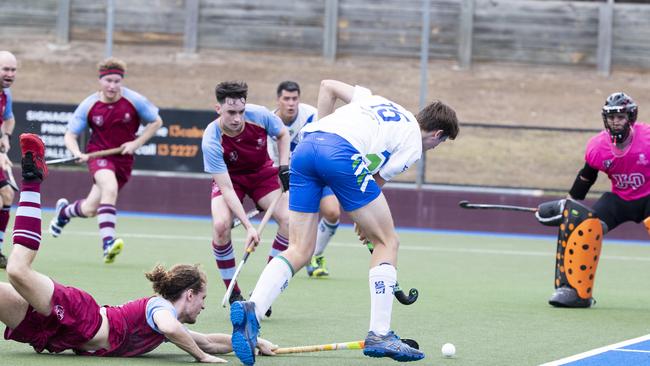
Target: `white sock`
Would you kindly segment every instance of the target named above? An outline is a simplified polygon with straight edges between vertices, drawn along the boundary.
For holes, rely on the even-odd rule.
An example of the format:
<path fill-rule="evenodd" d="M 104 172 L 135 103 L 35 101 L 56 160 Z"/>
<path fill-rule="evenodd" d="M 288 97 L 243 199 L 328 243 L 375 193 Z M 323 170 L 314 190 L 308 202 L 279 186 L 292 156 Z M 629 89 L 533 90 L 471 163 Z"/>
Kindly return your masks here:
<path fill-rule="evenodd" d="M 336 232 L 339 225 L 339 221 L 332 223 L 328 222 L 325 218 L 322 218 L 319 223 L 317 234 L 316 242 L 316 246 L 314 256 L 318 256 L 322 255 L 325 249 Z"/>
<path fill-rule="evenodd" d="M 258 322 L 262 319 L 267 310 L 284 289 L 288 288 L 288 284 L 293 275 L 293 269 L 287 260 L 280 255 L 271 260 L 264 269 L 251 295 L 250 300 L 256 304 L 255 309 Z"/>
<path fill-rule="evenodd" d="M 369 282 L 371 303 L 370 326 L 369 330 L 379 335 L 385 335 L 390 331 L 390 327 L 393 299 L 393 293 L 396 282 L 397 274 L 395 267 L 389 264 L 383 264 L 378 266 L 374 267 L 369 270 Z"/>

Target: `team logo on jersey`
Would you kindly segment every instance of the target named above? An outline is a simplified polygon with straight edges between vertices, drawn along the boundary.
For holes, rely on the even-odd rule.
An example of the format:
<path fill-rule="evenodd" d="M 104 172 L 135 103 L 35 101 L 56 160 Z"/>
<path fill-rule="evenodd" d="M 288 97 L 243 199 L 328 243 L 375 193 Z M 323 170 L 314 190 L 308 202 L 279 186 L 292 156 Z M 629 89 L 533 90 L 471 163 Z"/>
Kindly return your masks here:
<path fill-rule="evenodd" d="M 648 162 L 647 158 L 646 158 L 644 153 L 640 153 L 637 161 L 636 164 L 641 165 L 647 165 L 648 163 Z"/>
<path fill-rule="evenodd" d="M 94 115 L 96 116 L 92 116 L 92 121 L 95 125 L 99 126 L 102 126 L 104 121 L 102 115 Z"/>
<path fill-rule="evenodd" d="M 234 162 L 238 159 L 238 155 L 237 151 L 231 151 L 229 154 L 229 161 Z"/>
<path fill-rule="evenodd" d="M 128 123 L 132 121 L 132 117 L 131 117 L 130 113 L 126 112 L 128 113 L 125 113 L 123 120 L 124 123 Z"/>
<path fill-rule="evenodd" d="M 259 138 L 257 141 L 257 148 L 258 150 L 265 146 L 266 144 L 266 138 Z"/>
<path fill-rule="evenodd" d="M 60 305 L 55 305 L 54 310 L 58 320 L 61 321 L 64 319 L 64 308 Z"/>
<path fill-rule="evenodd" d="M 98 159 L 97 161 L 97 165 L 102 168 L 107 167 L 108 163 L 109 162 L 105 159 Z"/>
<path fill-rule="evenodd" d="M 612 163 L 612 161 L 610 160 L 604 160 L 603 163 L 603 165 L 605 169 L 609 169 L 611 167 Z"/>

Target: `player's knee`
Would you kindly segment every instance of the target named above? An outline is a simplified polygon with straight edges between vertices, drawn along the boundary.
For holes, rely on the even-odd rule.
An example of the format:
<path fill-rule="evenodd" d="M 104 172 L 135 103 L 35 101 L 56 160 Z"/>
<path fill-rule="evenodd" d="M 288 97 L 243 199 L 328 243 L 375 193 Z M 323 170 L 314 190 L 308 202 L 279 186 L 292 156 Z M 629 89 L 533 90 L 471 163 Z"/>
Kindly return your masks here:
<path fill-rule="evenodd" d="M 213 222 L 213 233 L 217 242 L 218 243 L 230 237 L 231 225 L 227 224 L 227 222 L 223 220 L 217 220 Z"/>
<path fill-rule="evenodd" d="M 19 261 L 13 260 L 10 256 L 6 267 L 7 277 L 10 283 L 15 284 L 19 284 L 23 282 L 26 273 L 28 269 L 26 264 Z"/>
<path fill-rule="evenodd" d="M 3 204 L 6 205 L 10 205 L 13 201 L 15 196 L 14 192 L 11 188 L 10 186 L 6 185 L 0 189 L 0 200 L 1 198 Z"/>
<path fill-rule="evenodd" d="M 326 208 L 322 208 L 324 209 L 320 211 L 323 217 L 327 222 L 331 223 L 335 223 L 339 221 L 340 215 L 340 209 L 337 207 L 330 207 Z"/>

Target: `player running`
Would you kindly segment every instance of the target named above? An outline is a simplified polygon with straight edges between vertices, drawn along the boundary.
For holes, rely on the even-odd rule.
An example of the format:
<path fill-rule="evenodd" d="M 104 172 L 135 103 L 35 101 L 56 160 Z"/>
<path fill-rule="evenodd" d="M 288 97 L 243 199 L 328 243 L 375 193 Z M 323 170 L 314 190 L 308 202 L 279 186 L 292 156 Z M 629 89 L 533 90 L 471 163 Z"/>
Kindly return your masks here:
<path fill-rule="evenodd" d="M 283 122 L 288 129 L 291 139 L 290 150 L 293 151 L 299 142 L 301 137 L 300 130 L 307 124 L 316 120 L 317 110 L 313 106 L 300 102 L 300 88 L 297 82 L 290 81 L 284 81 L 277 86 L 277 108 L 273 111 Z M 338 201 L 329 187 L 324 187 L 320 203 L 320 213 L 322 217 L 319 223 L 314 254 L 306 267 L 307 274 L 313 278 L 320 278 L 329 276 L 324 255 L 324 250 L 336 232 L 339 225 L 340 210 Z M 278 159 L 277 145 L 274 139 L 269 138 L 269 154 L 277 165 Z"/>
<path fill-rule="evenodd" d="M 289 189 L 289 133 L 281 121 L 264 107 L 247 103 L 248 85 L 244 82 L 227 81 L 217 85 L 215 91 L 217 101 L 216 108 L 219 117 L 208 125 L 204 132 L 202 146 L 205 172 L 210 173 L 213 178 L 211 197 L 211 208 L 213 224 L 213 237 L 212 246 L 217 266 L 227 289 L 236 269 L 235 259 L 231 236 L 231 226 L 233 215 L 240 219 L 247 231 L 246 242 L 258 243 L 260 239 L 257 231 L 246 216 L 242 203 L 246 194 L 263 210 L 267 210 L 276 197 Z M 286 195 L 283 195 L 277 204 L 272 216 L 279 225 L 278 231 L 269 254 L 269 261 L 288 247 L 288 205 Z M 275 137 L 278 142 L 280 168 L 274 167 L 267 151 L 267 136 Z M 244 299 L 239 287 L 236 283 L 230 298 L 230 303 Z"/>
<path fill-rule="evenodd" d="M 9 183 L 5 171 L 11 168 L 12 164 L 8 158 L 7 154 L 10 148 L 10 139 L 15 126 L 15 121 L 12 106 L 12 96 L 10 88 L 15 79 L 17 68 L 17 61 L 14 55 L 7 51 L 0 51 L 0 147 L 0 202 L 2 206 L 0 209 L 0 268 L 6 268 L 7 263 L 7 259 L 2 252 L 2 248 L 5 233 L 10 217 L 10 211 L 14 198 L 14 192 Z"/>
<path fill-rule="evenodd" d="M 20 140 L 22 155 L 22 188 L 14 225 L 13 238 L 14 245 L 7 268 L 9 283 L 0 283 L 0 319 L 7 327 L 4 334 L 5 339 L 29 344 L 39 353 L 46 350 L 55 354 L 70 349 L 79 355 L 133 357 L 152 351 L 166 340 L 170 341 L 200 362 L 225 364 L 226 360 L 211 355 L 231 352 L 230 335 L 222 334 L 204 334 L 189 330 L 182 324 L 193 324 L 204 307 L 207 287 L 206 274 L 195 265 L 176 265 L 167 271 L 160 265 L 144 275 L 152 282 L 156 295 L 140 298 L 119 306 L 99 306 L 92 296 L 80 289 L 65 286 L 34 270 L 31 266 L 39 250 L 41 238 L 41 184 L 48 174 L 44 159 L 44 144 L 35 134 L 22 134 Z M 266 340 L 258 339 L 259 350 L 264 354 L 271 354 L 276 347 Z"/>
<path fill-rule="evenodd" d="M 602 245 L 602 237 L 624 222 L 632 221 L 638 223 L 643 222 L 650 234 L 650 147 L 650 124 L 637 122 L 638 106 L 631 97 L 624 93 L 618 92 L 610 95 L 606 100 L 601 112 L 605 129 L 589 140 L 586 149 L 584 166 L 579 172 L 569 192 L 568 199 L 548 202 L 540 205 L 536 215 L 539 221 L 547 225 L 560 225 L 556 261 L 555 292 L 548 302 L 557 307 L 587 308 L 596 303 L 592 296 L 596 272 Z M 611 182 L 611 192 L 603 193 L 591 209 L 575 201 L 584 199 L 597 178 L 599 171 L 605 172 Z"/>
<path fill-rule="evenodd" d="M 287 286 L 292 276 L 309 261 L 314 250 L 318 219 L 319 203 L 323 188 L 327 186 L 331 188 L 345 210 L 359 227 L 361 235 L 375 244 L 370 262 L 369 281 L 371 302 L 369 331 L 365 340 L 364 354 L 373 357 L 388 357 L 400 361 L 414 361 L 424 358 L 424 353 L 401 342 L 399 338 L 390 328 L 394 288 L 397 280 L 396 264 L 399 243 L 388 204 L 380 189 L 384 183 L 405 170 L 419 159 L 424 151 L 431 149 L 448 139 L 454 139 L 458 133 L 458 123 L 454 110 L 438 100 L 424 108 L 416 117 L 398 104 L 380 96 L 373 95 L 368 89 L 332 80 L 321 81 L 318 101 L 319 120 L 303 128 L 303 139 L 293 152 L 291 165 L 290 224 L 290 247 L 271 261 L 264 269 L 248 302 L 237 302 L 231 305 L 231 321 L 233 325 L 233 348 L 239 359 L 247 366 L 255 363 L 254 352 L 261 316 Z M 337 98 L 347 103 L 332 113 Z"/>
<path fill-rule="evenodd" d="M 85 218 L 97 216 L 103 251 L 104 263 L 112 263 L 123 248 L 124 241 L 116 236 L 117 201 L 118 193 L 130 179 L 135 151 L 149 140 L 163 124 L 156 107 L 141 94 L 122 86 L 126 71 L 125 61 L 109 57 L 98 65 L 100 90 L 86 98 L 77 108 L 68 124 L 68 129 L 64 137 L 65 145 L 79 161 L 88 163 L 88 167 L 93 179 L 93 184 L 87 197 L 69 204 L 67 199 L 62 198 L 57 201 L 55 215 L 50 224 L 49 231 L 54 237 L 58 237 L 72 218 L 77 217 Z M 88 153 L 117 147 L 123 147 L 120 154 L 105 157 L 89 158 Z M 92 132 L 86 148 L 86 153 L 82 153 L 77 140 L 79 136 L 86 128 L 90 128 Z M 137 137 L 136 135 L 141 125 L 145 126 Z"/>

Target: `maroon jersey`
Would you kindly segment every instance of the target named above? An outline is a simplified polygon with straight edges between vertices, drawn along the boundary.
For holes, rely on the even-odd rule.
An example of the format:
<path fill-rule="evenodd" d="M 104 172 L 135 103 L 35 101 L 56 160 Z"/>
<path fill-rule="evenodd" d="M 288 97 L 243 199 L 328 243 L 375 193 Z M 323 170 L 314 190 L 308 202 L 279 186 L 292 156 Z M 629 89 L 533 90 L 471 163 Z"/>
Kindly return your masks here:
<path fill-rule="evenodd" d="M 150 297 L 130 301 L 120 306 L 107 306 L 105 307 L 110 329 L 109 336 L 110 350 L 100 350 L 94 353 L 80 352 L 83 354 L 92 354 L 99 356 L 131 357 L 150 352 L 164 342 L 165 338 L 162 334 L 156 332 L 149 326 L 146 320 L 146 307 Z"/>
<path fill-rule="evenodd" d="M 86 149 L 87 153 L 121 146 L 123 143 L 134 140 L 141 123 L 145 124 L 155 121 L 158 117 L 158 109 L 141 95 L 127 88 L 121 88 L 121 98 L 112 103 L 105 103 L 99 100 L 99 93 L 95 93 L 84 100 L 77 108 L 68 124 L 68 130 L 77 135 L 81 134 L 87 126 L 92 130 Z M 124 155 L 124 159 L 133 160 L 133 155 Z"/>
<path fill-rule="evenodd" d="M 222 134 L 223 157 L 230 175 L 249 174 L 273 165 L 273 163 L 268 154 L 267 143 L 267 133 L 264 128 L 254 123 L 246 122 L 244 129 L 238 136 L 232 137 Z"/>

